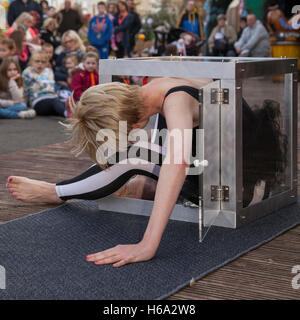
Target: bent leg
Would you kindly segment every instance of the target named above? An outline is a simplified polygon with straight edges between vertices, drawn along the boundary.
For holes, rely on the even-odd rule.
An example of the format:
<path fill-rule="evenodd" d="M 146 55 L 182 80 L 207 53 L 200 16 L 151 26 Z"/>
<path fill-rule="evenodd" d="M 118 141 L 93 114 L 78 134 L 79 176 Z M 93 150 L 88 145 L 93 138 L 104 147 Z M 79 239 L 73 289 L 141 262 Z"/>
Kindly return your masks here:
<path fill-rule="evenodd" d="M 64 117 L 65 107 L 64 103 L 62 102 L 57 98 L 47 98 L 37 102 L 34 106 L 34 108 L 37 114 L 38 115 L 43 116 L 54 115 L 58 115 Z"/>
<path fill-rule="evenodd" d="M 53 107 L 54 113 L 55 113 L 60 116 L 63 117 L 65 117 L 65 113 L 66 107 L 65 109 L 65 104 L 57 98 L 56 98 L 54 99 L 53 100 Z"/>
<path fill-rule="evenodd" d="M 26 103 L 22 102 L 20 103 L 18 103 L 10 107 L 10 111 L 11 110 L 18 112 L 27 110 L 27 106 Z"/>
<path fill-rule="evenodd" d="M 18 113 L 21 111 L 26 110 L 26 104 L 24 103 L 19 103 L 5 108 L 0 106 L 0 118 L 9 119 L 17 119 L 18 117 Z"/>

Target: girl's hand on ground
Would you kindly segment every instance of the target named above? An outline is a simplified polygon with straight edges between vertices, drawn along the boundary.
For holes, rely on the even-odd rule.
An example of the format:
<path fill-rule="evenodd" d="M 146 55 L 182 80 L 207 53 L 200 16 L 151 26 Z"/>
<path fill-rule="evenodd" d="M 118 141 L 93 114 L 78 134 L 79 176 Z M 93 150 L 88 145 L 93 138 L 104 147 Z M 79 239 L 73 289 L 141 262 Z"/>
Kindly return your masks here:
<path fill-rule="evenodd" d="M 130 263 L 145 261 L 149 260 L 155 256 L 156 249 L 145 245 L 145 244 L 141 242 L 137 244 L 125 245 L 118 245 L 112 248 L 93 254 L 88 255 L 85 259 L 89 262 L 94 262 L 96 265 L 113 264 L 113 267 L 120 267 Z"/>

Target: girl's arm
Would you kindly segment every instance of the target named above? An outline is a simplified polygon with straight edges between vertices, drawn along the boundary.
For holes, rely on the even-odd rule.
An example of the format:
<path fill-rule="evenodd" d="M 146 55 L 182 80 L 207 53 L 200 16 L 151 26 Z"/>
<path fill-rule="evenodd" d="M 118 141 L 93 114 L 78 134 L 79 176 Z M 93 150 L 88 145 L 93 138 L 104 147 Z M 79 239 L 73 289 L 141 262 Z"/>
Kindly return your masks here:
<path fill-rule="evenodd" d="M 24 95 L 24 90 L 22 86 L 20 87 L 19 88 L 15 80 L 11 79 L 10 79 L 8 84 L 8 88 L 13 100 L 15 100 L 14 101 L 23 99 Z"/>
<path fill-rule="evenodd" d="M 24 97 L 28 98 L 27 99 L 27 101 L 30 97 L 30 88 L 31 80 L 28 73 L 27 74 L 27 70 L 25 69 L 22 74 L 24 89 Z"/>
<path fill-rule="evenodd" d="M 162 236 L 178 197 L 185 179 L 187 171 L 189 167 L 189 163 L 192 147 L 193 108 L 189 100 L 194 98 L 186 97 L 182 94 L 174 94 L 169 97 L 164 106 L 164 112 L 167 124 L 169 135 L 167 153 L 160 171 L 159 179 L 157 185 L 152 213 L 142 241 L 152 250 L 157 250 Z"/>
<path fill-rule="evenodd" d="M 91 261 L 100 265 L 113 263 L 113 267 L 119 267 L 129 263 L 142 261 L 146 261 L 153 258 L 158 247 L 163 233 L 175 204 L 186 176 L 186 170 L 189 166 L 189 160 L 192 148 L 193 105 L 191 101 L 192 97 L 186 97 L 185 93 L 171 95 L 167 100 L 164 107 L 165 118 L 167 119 L 168 131 L 172 134 L 175 130 L 176 136 L 175 141 L 169 140 L 166 157 L 161 168 L 155 196 L 154 204 L 151 216 L 142 240 L 138 244 L 123 245 L 119 245 L 101 252 L 93 254 L 87 256 L 87 261 Z M 186 129 L 190 129 L 187 135 Z"/>

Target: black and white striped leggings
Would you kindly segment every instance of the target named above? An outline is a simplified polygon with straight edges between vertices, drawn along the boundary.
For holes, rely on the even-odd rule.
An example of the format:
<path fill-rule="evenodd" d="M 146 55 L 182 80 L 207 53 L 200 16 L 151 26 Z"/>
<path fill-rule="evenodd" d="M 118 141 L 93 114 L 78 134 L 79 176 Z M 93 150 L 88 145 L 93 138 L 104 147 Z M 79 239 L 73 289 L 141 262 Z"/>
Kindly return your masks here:
<path fill-rule="evenodd" d="M 75 199 L 93 200 L 102 198 L 112 194 L 119 190 L 123 186 L 133 177 L 136 175 L 141 175 L 150 177 L 158 181 L 160 170 L 165 153 L 165 149 L 158 145 L 146 142 L 135 144 L 136 152 L 132 152 L 137 155 L 135 157 L 130 155 L 124 160 L 122 160 L 112 165 L 107 169 L 103 170 L 96 164 L 92 166 L 86 171 L 78 176 L 71 179 L 56 184 L 56 192 L 60 199 L 64 200 Z M 198 201 L 198 180 L 192 179 L 187 178 L 182 188 L 181 196 L 195 203 Z M 146 159 L 142 159 L 141 154 L 147 155 Z M 153 159 L 159 159 L 159 161 L 150 161 Z"/>

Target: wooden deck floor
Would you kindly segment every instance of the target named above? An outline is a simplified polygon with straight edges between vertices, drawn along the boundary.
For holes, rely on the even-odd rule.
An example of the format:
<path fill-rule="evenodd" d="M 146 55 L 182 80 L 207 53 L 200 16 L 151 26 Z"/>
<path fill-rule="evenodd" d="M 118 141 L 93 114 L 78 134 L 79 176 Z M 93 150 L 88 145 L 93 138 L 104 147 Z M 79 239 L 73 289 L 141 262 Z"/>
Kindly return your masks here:
<path fill-rule="evenodd" d="M 300 265 L 300 225 L 257 249 L 250 252 L 201 279 L 191 287 L 186 287 L 167 299 L 194 299 L 198 300 L 231 299 L 300 299 L 300 290 L 293 289 L 291 284 L 293 276 L 291 270 L 294 265 Z M 67 142 L 9 154 L 0 155 L 0 223 L 52 207 L 48 205 L 39 205 L 25 204 L 12 198 L 5 188 L 6 179 L 10 175 L 20 175 L 52 182 L 56 182 L 74 176 L 74 173 L 78 173 L 88 168 L 91 163 L 87 157 L 75 158 L 70 154 L 70 147 Z"/>

